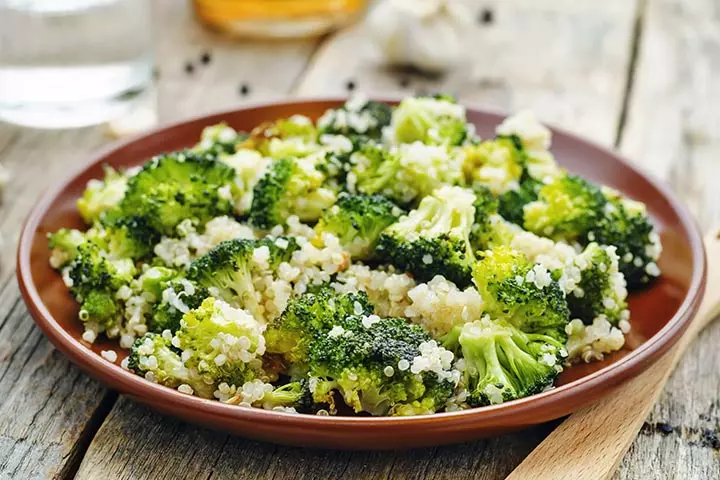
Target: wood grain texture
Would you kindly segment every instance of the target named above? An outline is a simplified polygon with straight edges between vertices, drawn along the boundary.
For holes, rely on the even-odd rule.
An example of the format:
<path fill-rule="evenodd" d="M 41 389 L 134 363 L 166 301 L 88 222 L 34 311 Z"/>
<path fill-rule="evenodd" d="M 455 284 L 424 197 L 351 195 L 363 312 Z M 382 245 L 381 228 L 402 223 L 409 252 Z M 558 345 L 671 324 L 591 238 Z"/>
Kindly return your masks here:
<path fill-rule="evenodd" d="M 303 480 L 330 478 L 377 479 L 496 479 L 503 478 L 528 452 L 534 442 L 538 442 L 548 431 L 549 427 L 490 440 L 456 446 L 407 451 L 385 452 L 344 452 L 285 447 L 251 441 L 191 426 L 183 422 L 162 416 L 122 398 L 111 413 L 93 441 L 79 470 L 76 479 L 95 479 L 102 476 L 115 479 L 233 478 L 252 479 Z"/>
<path fill-rule="evenodd" d="M 156 56 L 158 79 L 158 111 L 161 122 L 172 122 L 214 111 L 231 109 L 246 103 L 272 100 L 286 96 L 304 70 L 310 57 L 317 47 L 318 40 L 303 40 L 283 42 L 271 41 L 240 42 L 211 32 L 203 28 L 195 21 L 187 1 L 167 0 L 154 0 L 154 12 L 156 19 Z M 209 55 L 209 62 L 205 64 L 200 59 L 205 54 Z"/>
<path fill-rule="evenodd" d="M 0 397 L 0 478 L 47 478 L 71 472 L 76 466 L 99 423 L 92 418 L 114 394 L 110 394 L 96 382 L 83 374 L 58 352 L 52 346 L 32 321 L 20 297 L 14 274 L 15 242 L 24 219 L 39 193 L 52 184 L 54 179 L 69 172 L 85 160 L 84 156 L 102 143 L 101 129 L 84 129 L 71 132 L 44 132 L 12 127 L 2 124 L 0 128 L 0 161 L 12 173 L 12 180 L 7 186 L 3 202 L 0 206 L 0 231 L 5 240 L 0 252 L 0 389 L 3 393 Z"/>
<path fill-rule="evenodd" d="M 634 84 L 628 107 L 627 125 L 622 138 L 621 149 L 629 158 L 666 181 L 689 206 L 704 229 L 720 226 L 720 189 L 716 186 L 720 171 L 720 80 L 720 8 L 716 0 L 648 0 L 644 11 Z M 720 334 L 720 322 L 716 322 L 702 333 L 683 358 L 616 474 L 615 479 L 720 478 L 720 378 L 718 374 Z"/>

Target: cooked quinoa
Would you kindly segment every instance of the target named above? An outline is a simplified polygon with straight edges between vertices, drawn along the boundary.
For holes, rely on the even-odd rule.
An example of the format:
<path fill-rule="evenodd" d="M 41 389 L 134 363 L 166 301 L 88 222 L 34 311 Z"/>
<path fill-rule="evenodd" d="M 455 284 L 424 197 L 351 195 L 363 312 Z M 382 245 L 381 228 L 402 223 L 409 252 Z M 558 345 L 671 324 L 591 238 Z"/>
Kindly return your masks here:
<path fill-rule="evenodd" d="M 408 98 L 394 109 L 358 96 L 316 120 L 299 115 L 260 125 L 247 134 L 222 124 L 207 127 L 195 148 L 161 155 L 139 168 L 124 171 L 106 170 L 104 179 L 91 179 L 77 206 L 88 227 L 86 231 L 63 229 L 50 236 L 50 261 L 79 305 L 79 318 L 85 329 L 81 339 L 89 346 L 102 336 L 115 340 L 119 349 L 101 351 L 102 358 L 140 376 L 183 393 L 235 405 L 291 413 L 335 415 L 341 402 L 354 411 L 380 415 L 419 415 L 495 404 L 551 389 L 557 374 L 575 362 L 591 362 L 623 347 L 630 325 L 627 291 L 644 286 L 659 276 L 660 238 L 647 217 L 645 206 L 607 187 L 597 186 L 564 172 L 551 154 L 551 132 L 526 111 L 502 121 L 493 139 L 480 139 L 465 118 L 465 109 L 447 95 Z"/>

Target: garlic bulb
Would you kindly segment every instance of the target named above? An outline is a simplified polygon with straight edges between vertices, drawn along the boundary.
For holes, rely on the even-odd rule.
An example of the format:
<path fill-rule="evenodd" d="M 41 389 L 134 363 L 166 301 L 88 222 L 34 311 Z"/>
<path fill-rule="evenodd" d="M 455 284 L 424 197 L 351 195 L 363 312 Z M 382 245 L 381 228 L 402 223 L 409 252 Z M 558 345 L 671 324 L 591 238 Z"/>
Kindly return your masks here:
<path fill-rule="evenodd" d="M 468 47 L 463 45 L 470 22 L 470 12 L 456 0 L 384 0 L 368 15 L 367 24 L 372 40 L 387 64 L 412 66 L 426 72 L 442 72 L 461 62 Z"/>

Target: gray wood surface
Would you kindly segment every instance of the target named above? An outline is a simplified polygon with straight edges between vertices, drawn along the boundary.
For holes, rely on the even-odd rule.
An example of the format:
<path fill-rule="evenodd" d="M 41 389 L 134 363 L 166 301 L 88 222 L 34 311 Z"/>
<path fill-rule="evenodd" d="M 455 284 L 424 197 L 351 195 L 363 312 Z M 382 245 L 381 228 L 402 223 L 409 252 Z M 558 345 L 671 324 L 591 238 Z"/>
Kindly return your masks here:
<path fill-rule="evenodd" d="M 615 0 L 602 2 L 562 0 L 484 2 L 465 0 L 475 17 L 488 7 L 494 12 L 491 24 L 476 23 L 468 49 L 472 67 L 438 78 L 380 68 L 362 51 L 367 41 L 362 27 L 355 27 L 323 40 L 286 43 L 235 43 L 206 32 L 194 25 L 184 1 L 155 0 L 157 22 L 158 100 L 161 122 L 173 121 L 204 112 L 292 94 L 305 95 L 346 94 L 349 80 L 364 92 L 407 94 L 419 91 L 450 90 L 467 103 L 512 110 L 529 106 L 543 119 L 608 145 L 617 145 L 635 162 L 666 180 L 689 203 L 705 228 L 720 220 L 717 189 L 713 187 L 720 151 L 720 13 L 716 0 Z M 516 434 L 459 446 L 395 452 L 332 452 L 274 446 L 213 432 L 160 415 L 104 389 L 62 358 L 35 327 L 19 297 L 12 259 L 21 222 L 41 191 L 107 141 L 101 127 L 73 131 L 41 132 L 0 124 L 0 161 L 14 174 L 0 209 L 0 231 L 7 240 L 0 250 L 0 445 L 0 478 L 70 478 L 77 472 L 77 478 L 400 478 L 503 478 L 553 428 L 550 424 Z M 720 396 L 719 352 L 720 325 L 713 326 L 690 349 L 615 477 L 621 479 L 720 478 L 719 448 Z M 205 67 L 198 57 L 207 51 L 213 58 Z M 195 68 L 190 75 L 184 69 L 189 61 Z M 239 93 L 245 83 L 248 94 Z"/>
<path fill-rule="evenodd" d="M 628 157 L 667 182 L 687 203 L 704 229 L 720 225 L 720 190 L 717 186 L 720 170 L 720 27 L 720 4 L 715 0 L 649 0 L 644 10 L 633 89 L 628 106 L 627 124 L 621 142 L 621 149 Z M 715 320 L 687 351 L 640 434 L 622 463 L 615 478 L 640 478 L 652 471 L 650 478 L 677 479 L 715 479 L 720 478 L 720 341 L 720 321 Z"/>

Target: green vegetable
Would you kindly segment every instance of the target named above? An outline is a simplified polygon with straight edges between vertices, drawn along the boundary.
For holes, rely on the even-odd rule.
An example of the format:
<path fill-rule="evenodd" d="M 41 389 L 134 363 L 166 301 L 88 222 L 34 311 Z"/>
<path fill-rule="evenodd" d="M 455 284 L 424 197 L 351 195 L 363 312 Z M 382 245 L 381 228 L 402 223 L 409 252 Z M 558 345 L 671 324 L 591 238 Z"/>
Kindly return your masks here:
<path fill-rule="evenodd" d="M 538 194 L 538 199 L 524 206 L 524 227 L 531 232 L 558 240 L 574 241 L 592 229 L 600 220 L 606 200 L 599 188 L 578 176 L 569 175 L 557 178 L 550 183 L 541 187 Z"/>
<path fill-rule="evenodd" d="M 145 164 L 140 172 L 129 180 L 126 194 L 120 205 L 121 215 L 131 215 L 142 218 L 147 225 L 163 235 L 174 236 L 176 226 L 185 219 L 192 219 L 198 223 L 203 224 L 215 217 L 232 214 L 233 210 L 232 194 L 235 190 L 235 171 L 209 154 L 200 154 L 188 151 L 162 155 Z"/>
<path fill-rule="evenodd" d="M 352 165 L 347 181 L 349 191 L 370 195 L 377 194 L 383 195 L 406 207 L 430 194 L 436 189 L 445 185 L 463 184 L 463 178 L 461 170 L 462 156 L 444 146 L 429 146 L 418 143 L 397 146 L 389 151 L 371 143 L 364 146 L 349 159 Z"/>
<path fill-rule="evenodd" d="M 77 207 L 78 211 L 87 224 L 91 224 L 100 219 L 103 214 L 117 206 L 124 197 L 127 189 L 128 179 L 126 175 L 113 169 L 111 166 L 104 166 L 105 175 L 102 181 L 94 179 L 88 182 L 88 185 L 81 198 L 77 200 Z"/>
<path fill-rule="evenodd" d="M 131 283 L 136 272 L 134 264 L 130 259 L 111 260 L 107 258 L 102 250 L 94 243 L 84 243 L 78 247 L 77 254 L 73 261 L 69 264 L 67 276 L 72 282 L 71 291 L 76 300 L 81 304 L 79 316 L 81 320 L 100 324 L 108 328 L 117 325 L 121 319 L 122 308 L 115 296 L 118 289 Z"/>
<path fill-rule="evenodd" d="M 442 187 L 423 199 L 417 208 L 386 229 L 381 235 L 377 247 L 376 252 L 382 260 L 392 264 L 400 270 L 410 272 L 419 281 L 428 281 L 437 275 L 441 275 L 463 288 L 470 283 L 472 266 L 475 258 L 470 240 L 475 214 L 474 205 L 476 198 L 472 191 L 458 187 Z"/>
<path fill-rule="evenodd" d="M 462 106 L 457 104 L 453 98 L 447 95 L 440 95 L 432 97 L 412 97 L 404 99 L 393 112 L 389 132 L 392 140 L 398 143 L 406 143 L 421 142 L 428 145 L 441 145 L 458 146 L 469 136 L 465 116 L 465 110 Z"/>
<path fill-rule="evenodd" d="M 444 343 L 450 348 L 458 350 L 462 357 L 458 364 L 462 371 L 460 384 L 468 393 L 467 403 L 473 407 L 495 404 L 528 396 L 539 392 L 551 385 L 560 370 L 559 357 L 564 355 L 563 344 L 550 336 L 539 334 L 529 334 L 510 324 L 503 321 L 491 321 L 487 316 L 482 319 L 457 327 L 444 338 Z"/>
<path fill-rule="evenodd" d="M 373 313 L 373 307 L 369 302 L 365 293 L 338 295 L 330 287 L 316 289 L 315 293 L 307 293 L 291 300 L 282 315 L 271 322 L 265 334 L 268 352 L 283 355 L 287 362 L 292 365 L 294 371 L 303 373 L 307 370 L 308 358 L 308 350 L 318 335 L 326 333 L 334 326 L 350 315 L 369 315 Z"/>
<path fill-rule="evenodd" d="M 163 284 L 163 289 L 159 298 L 160 300 L 153 305 L 152 315 L 148 322 L 148 327 L 151 332 L 161 333 L 167 329 L 174 333 L 180 329 L 181 321 L 183 316 L 188 310 L 198 308 L 206 298 L 211 296 L 206 288 L 201 287 L 186 279 L 175 279 Z"/>
<path fill-rule="evenodd" d="M 330 189 L 323 186 L 326 177 L 317 169 L 313 163 L 306 159 L 286 158 L 275 161 L 269 166 L 267 171 L 254 187 L 252 203 L 250 211 L 250 220 L 252 224 L 260 228 L 269 229 L 276 225 L 283 225 L 291 215 L 297 215 L 301 221 L 315 221 L 322 215 L 323 211 L 332 206 L 337 198 L 335 193 Z"/>
<path fill-rule="evenodd" d="M 656 263 L 662 250 L 659 236 L 649 217 L 645 205 L 639 202 L 620 197 L 617 193 L 606 189 L 609 202 L 604 210 L 604 215 L 590 228 L 585 236 L 586 241 L 615 246 L 619 261 L 619 269 L 624 275 L 630 288 L 636 289 L 646 285 L 656 278 L 661 273 Z"/>
<path fill-rule="evenodd" d="M 183 316 L 180 330 L 177 334 L 180 348 L 185 352 L 192 352 L 185 364 L 189 368 L 196 370 L 207 384 L 225 383 L 239 387 L 246 382 L 253 380 L 261 374 L 261 357 L 265 351 L 265 341 L 263 337 L 264 325 L 258 322 L 247 312 L 233 307 L 221 300 L 209 296 L 198 308 L 191 310 Z"/>
<path fill-rule="evenodd" d="M 485 312 L 492 318 L 505 320 L 525 333 L 542 333 L 564 343 L 567 337 L 565 327 L 569 320 L 569 310 L 564 293 L 557 282 L 543 266 L 529 262 L 523 255 L 507 247 L 499 247 L 484 253 L 484 258 L 475 265 L 472 272 L 475 285 L 485 304 Z"/>
<path fill-rule="evenodd" d="M 382 103 L 360 99 L 351 99 L 338 109 L 329 109 L 318 121 L 318 127 L 321 134 L 343 135 L 353 139 L 360 137 L 370 138 L 377 140 L 381 138 L 383 128 L 390 124 L 392 113 L 390 107 Z"/>
<path fill-rule="evenodd" d="M 268 251 L 265 260 L 268 268 L 274 270 L 283 262 L 289 260 L 292 254 L 298 247 L 294 237 L 281 237 L 275 238 L 268 237 L 259 240 L 249 239 L 237 239 L 225 241 L 215 247 L 206 254 L 192 262 L 187 270 L 188 278 L 202 287 L 216 290 L 215 294 L 230 304 L 244 308 L 261 319 L 262 313 L 253 282 L 253 275 L 262 266 L 252 260 L 256 251 L 263 257 L 262 252 Z"/>
<path fill-rule="evenodd" d="M 347 405 L 357 412 L 366 412 L 376 415 L 412 415 L 432 413 L 442 408 L 454 389 L 455 379 L 451 371 L 452 353 L 437 345 L 422 328 L 399 318 L 380 319 L 376 316 L 365 317 L 352 315 L 340 321 L 328 332 L 317 336 L 309 346 L 310 382 L 316 385 L 315 392 L 321 392 L 316 401 L 325 399 L 328 391 L 338 390 Z M 417 357 L 426 358 L 436 355 L 440 364 L 435 372 L 421 367 Z"/>
<path fill-rule="evenodd" d="M 213 398 L 214 385 L 206 383 L 196 370 L 186 367 L 181 357 L 181 350 L 173 346 L 169 337 L 153 333 L 148 333 L 137 339 L 132 346 L 127 365 L 130 371 L 147 379 L 171 388 L 176 388 L 182 385 L 186 385 L 193 389 L 193 393 L 205 398 Z"/>
<path fill-rule="evenodd" d="M 620 320 L 628 316 L 626 299 L 627 295 L 626 282 L 622 273 L 618 269 L 618 257 L 614 246 L 602 247 L 595 243 L 590 243 L 581 254 L 574 259 L 574 265 L 580 270 L 581 278 L 576 287 L 568 294 L 567 298 L 572 318 L 579 318 L 588 325 L 592 324 L 594 319 L 602 315 L 613 325 L 617 325 Z"/>
<path fill-rule="evenodd" d="M 326 233 L 332 234 L 338 238 L 342 247 L 355 259 L 366 260 L 373 256 L 376 242 L 383 230 L 397 220 L 402 211 L 389 200 L 381 196 L 353 195 L 342 193 L 338 198 L 337 203 L 325 212 L 316 226 L 317 239 L 322 245 L 322 236 Z"/>

